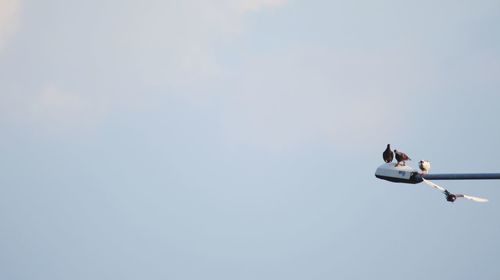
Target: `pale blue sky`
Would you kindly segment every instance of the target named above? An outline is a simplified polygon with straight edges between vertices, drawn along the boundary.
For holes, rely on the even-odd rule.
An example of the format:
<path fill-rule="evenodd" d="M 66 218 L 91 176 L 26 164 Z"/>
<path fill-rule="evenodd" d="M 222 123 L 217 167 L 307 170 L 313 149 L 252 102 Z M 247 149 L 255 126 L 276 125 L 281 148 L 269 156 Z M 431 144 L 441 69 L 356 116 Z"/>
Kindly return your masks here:
<path fill-rule="evenodd" d="M 375 179 L 374 172 L 387 142 L 411 155 L 414 167 L 419 159 L 431 160 L 433 172 L 500 172 L 500 3 L 496 1 L 418 1 L 359 1 L 348 3 L 332 1 L 250 0 L 122 1 L 0 0 L 0 237 L 0 279 L 444 279 L 498 279 L 500 251 L 500 182 L 444 182 L 448 189 L 489 198 L 487 205 L 464 201 L 448 204 L 441 194 L 424 185 L 395 184 Z"/>

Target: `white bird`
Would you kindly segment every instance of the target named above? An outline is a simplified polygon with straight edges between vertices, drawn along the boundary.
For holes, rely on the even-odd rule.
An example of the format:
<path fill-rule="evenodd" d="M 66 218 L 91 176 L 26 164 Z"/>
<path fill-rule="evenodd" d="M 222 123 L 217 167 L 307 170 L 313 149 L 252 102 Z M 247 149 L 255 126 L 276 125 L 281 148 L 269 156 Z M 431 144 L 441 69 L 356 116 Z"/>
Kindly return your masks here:
<path fill-rule="evenodd" d="M 445 194 L 446 198 L 446 200 L 450 202 L 454 202 L 457 198 L 464 198 L 477 202 L 487 202 L 488 200 L 484 198 L 476 197 L 463 194 L 453 194 L 444 188 L 428 180 L 424 179 L 423 178 L 423 182 L 435 189 L 436 189 L 440 191 Z"/>
<path fill-rule="evenodd" d="M 425 172 L 425 174 L 429 172 L 431 167 L 430 164 L 430 162 L 426 160 L 422 160 L 420 161 L 419 162 L 419 167 L 424 174 Z"/>

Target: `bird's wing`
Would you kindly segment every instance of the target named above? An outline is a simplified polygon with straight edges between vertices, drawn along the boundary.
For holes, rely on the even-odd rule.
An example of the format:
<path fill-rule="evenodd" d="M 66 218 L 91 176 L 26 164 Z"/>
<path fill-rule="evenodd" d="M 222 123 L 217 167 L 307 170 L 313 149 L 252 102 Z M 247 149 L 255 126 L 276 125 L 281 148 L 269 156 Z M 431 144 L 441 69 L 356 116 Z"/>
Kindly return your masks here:
<path fill-rule="evenodd" d="M 488 199 L 477 197 L 461 194 L 456 194 L 457 199 L 458 198 L 461 197 L 477 202 L 483 202 L 483 203 L 488 201 Z"/>
<path fill-rule="evenodd" d="M 428 180 L 422 178 L 424 183 L 425 183 L 433 188 L 438 190 L 446 194 L 447 190 L 444 188 Z"/>
<path fill-rule="evenodd" d="M 410 158 L 406 153 L 402 152 L 401 153 L 402 157 L 406 160 L 412 160 Z"/>

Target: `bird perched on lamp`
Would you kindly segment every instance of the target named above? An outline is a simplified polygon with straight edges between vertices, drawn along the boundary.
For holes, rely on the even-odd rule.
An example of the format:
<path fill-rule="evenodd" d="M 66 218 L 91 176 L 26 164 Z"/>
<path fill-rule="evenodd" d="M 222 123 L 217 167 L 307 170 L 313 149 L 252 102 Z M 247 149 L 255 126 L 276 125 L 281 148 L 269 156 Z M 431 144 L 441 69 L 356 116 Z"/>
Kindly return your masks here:
<path fill-rule="evenodd" d="M 392 151 L 390 147 L 390 144 L 387 144 L 387 147 L 383 153 L 383 158 L 386 163 L 388 163 L 392 162 L 394 157 L 394 153 Z"/>
<path fill-rule="evenodd" d="M 426 160 L 422 160 L 420 161 L 419 162 L 419 167 L 422 172 L 423 173 L 425 174 L 429 172 L 431 167 L 430 164 L 430 162 Z"/>
<path fill-rule="evenodd" d="M 399 166 L 402 161 L 402 166 L 405 166 L 405 161 L 407 160 L 411 160 L 408 155 L 402 152 L 398 151 L 395 149 L 394 151 L 397 163 L 396 163 L 395 167 Z"/>

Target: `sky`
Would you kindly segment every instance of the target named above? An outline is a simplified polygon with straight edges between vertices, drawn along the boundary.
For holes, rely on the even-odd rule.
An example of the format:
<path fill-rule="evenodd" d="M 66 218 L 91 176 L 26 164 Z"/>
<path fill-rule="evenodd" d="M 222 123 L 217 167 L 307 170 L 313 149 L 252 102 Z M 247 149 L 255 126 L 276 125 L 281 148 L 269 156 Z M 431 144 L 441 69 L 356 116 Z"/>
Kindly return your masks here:
<path fill-rule="evenodd" d="M 500 187 L 496 181 L 440 182 L 447 189 L 490 199 L 485 205 L 468 201 L 446 202 L 442 194 L 425 185 L 394 184 L 374 178 L 387 142 L 413 159 L 408 164 L 415 167 L 420 159 L 430 160 L 433 172 L 500 172 L 500 3 L 496 1 L 348 1 L 248 0 L 120 1 L 0 0 L 0 279 L 218 279 L 499 279 Z"/>

